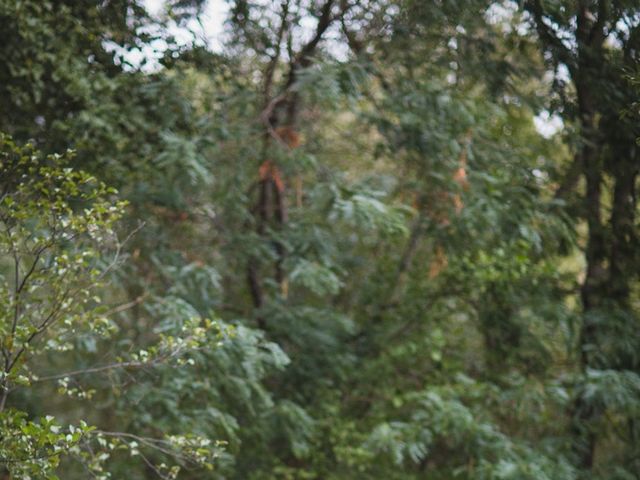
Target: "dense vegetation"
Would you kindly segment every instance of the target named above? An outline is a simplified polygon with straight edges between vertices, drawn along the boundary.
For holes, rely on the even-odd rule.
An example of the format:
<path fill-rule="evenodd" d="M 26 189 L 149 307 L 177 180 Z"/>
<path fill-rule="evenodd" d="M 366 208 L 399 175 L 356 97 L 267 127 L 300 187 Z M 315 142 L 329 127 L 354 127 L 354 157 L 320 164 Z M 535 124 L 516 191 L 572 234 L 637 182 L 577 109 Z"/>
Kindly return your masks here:
<path fill-rule="evenodd" d="M 195 33 L 191 42 L 177 37 L 197 24 L 208 4 L 202 0 L 170 0 L 153 16 L 140 0 L 0 0 L 0 479 L 472 479 L 640 479 L 640 224 L 637 201 L 640 169 L 640 7 L 637 0 L 436 0 L 226 0 L 225 33 L 213 49 Z"/>

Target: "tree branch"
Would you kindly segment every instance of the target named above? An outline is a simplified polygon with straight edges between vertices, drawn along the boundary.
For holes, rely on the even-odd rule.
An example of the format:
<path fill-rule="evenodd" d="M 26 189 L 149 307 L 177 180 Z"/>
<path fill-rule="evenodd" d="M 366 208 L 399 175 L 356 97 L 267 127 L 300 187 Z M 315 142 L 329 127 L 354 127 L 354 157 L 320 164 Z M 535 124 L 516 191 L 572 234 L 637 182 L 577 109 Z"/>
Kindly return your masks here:
<path fill-rule="evenodd" d="M 544 19 L 545 15 L 543 7 L 540 0 L 528 0 L 525 4 L 525 8 L 533 17 L 538 35 L 543 44 L 553 52 L 557 60 L 565 64 L 573 77 L 576 72 L 576 60 L 574 56 L 571 52 L 555 34 L 551 28 L 545 23 Z"/>

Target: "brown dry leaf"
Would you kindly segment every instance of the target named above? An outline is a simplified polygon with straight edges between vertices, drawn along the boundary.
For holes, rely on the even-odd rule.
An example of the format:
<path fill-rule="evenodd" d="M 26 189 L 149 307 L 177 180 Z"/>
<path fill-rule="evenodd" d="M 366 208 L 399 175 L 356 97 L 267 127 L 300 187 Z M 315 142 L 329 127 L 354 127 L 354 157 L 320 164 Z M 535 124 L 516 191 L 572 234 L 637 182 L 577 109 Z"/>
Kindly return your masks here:
<path fill-rule="evenodd" d="M 299 147 L 301 143 L 301 137 L 299 133 L 295 131 L 292 127 L 288 126 L 283 126 L 276 128 L 275 132 L 281 140 L 281 141 L 293 149 Z"/>
<path fill-rule="evenodd" d="M 433 279 L 439 275 L 448 265 L 448 260 L 443 248 L 441 246 L 437 246 L 435 250 L 434 257 L 431 262 L 429 270 L 429 279 Z"/>

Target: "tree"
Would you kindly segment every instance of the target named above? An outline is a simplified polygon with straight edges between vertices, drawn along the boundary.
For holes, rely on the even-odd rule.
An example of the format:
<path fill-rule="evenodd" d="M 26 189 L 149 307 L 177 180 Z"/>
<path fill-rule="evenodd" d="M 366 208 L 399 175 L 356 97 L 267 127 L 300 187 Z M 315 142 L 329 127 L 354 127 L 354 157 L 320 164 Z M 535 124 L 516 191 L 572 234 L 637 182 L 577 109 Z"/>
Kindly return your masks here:
<path fill-rule="evenodd" d="M 74 170 L 65 165 L 72 154 L 43 156 L 30 145 L 19 147 L 9 137 L 3 136 L 1 153 L 2 191 L 0 208 L 2 268 L 2 372 L 0 383 L 0 420 L 3 432 L 0 447 L 0 457 L 9 473 L 19 478 L 57 478 L 54 472 L 64 457 L 75 457 L 95 478 L 107 478 L 102 467 L 114 450 L 127 450 L 149 462 L 140 450 L 149 448 L 184 462 L 207 466 L 216 449 L 209 440 L 190 436 L 168 436 L 164 439 L 145 438 L 126 433 L 99 431 L 82 420 L 63 429 L 51 415 L 44 415 L 38 420 L 30 419 L 27 412 L 16 409 L 12 397 L 25 389 L 37 389 L 39 384 L 58 380 L 59 393 L 67 396 L 91 399 L 96 391 L 82 388 L 75 377 L 124 369 L 140 369 L 166 362 L 186 363 L 188 352 L 202 348 L 214 326 L 211 322 L 198 320 L 185 323 L 180 336 L 161 334 L 157 343 L 112 363 L 60 373 L 42 375 L 35 369 L 40 367 L 39 358 L 52 355 L 65 356 L 85 343 L 109 338 L 117 328 L 95 294 L 108 272 L 118 264 L 121 247 L 113 231 L 114 224 L 123 214 L 125 203 L 113 200 L 114 191 L 86 173 Z M 168 477 L 177 475 L 179 467 L 155 466 L 149 463 L 154 469 L 165 470 Z M 102 256 L 111 245 L 112 259 Z"/>
<path fill-rule="evenodd" d="M 283 479 L 288 478 L 528 478 L 532 479 L 631 478 L 637 469 L 637 258 L 632 247 L 638 236 L 635 214 L 637 114 L 637 6 L 618 2 L 578 3 L 462 1 L 346 0 L 229 1 L 224 45 L 214 53 L 202 42 L 178 46 L 171 38 L 176 25 L 195 25 L 206 2 L 174 0 L 153 18 L 136 1 L 101 2 L 3 2 L 0 7 L 8 32 L 0 52 L 0 104 L 11 110 L 0 116 L 0 128 L 39 146 L 18 147 L 7 139 L 5 158 L 34 158 L 23 168 L 47 167 L 58 196 L 52 199 L 33 186 L 43 181 L 38 174 L 27 174 L 19 194 L 43 208 L 21 201 L 2 207 L 22 230 L 27 251 L 36 227 L 40 239 L 56 239 L 39 260 L 42 299 L 76 285 L 86 301 L 67 304 L 69 313 L 36 336 L 7 376 L 0 449 L 14 475 L 87 477 L 83 464 L 98 477 Z M 6 318 L 0 337 L 10 364 L 20 349 L 11 334 L 13 270 L 12 237 L 5 236 Z M 563 118 L 558 133 L 542 136 L 533 123 L 545 113 Z M 127 63 L 136 48 L 158 49 L 153 69 Z M 29 326 L 29 312 L 54 304 L 21 294 L 20 321 Z M 72 271 L 47 268 L 63 257 L 86 259 Z M 80 226 L 107 220 L 96 207 L 103 204 L 111 220 L 94 231 Z M 126 209 L 100 181 L 117 187 Z M 47 204 L 64 204 L 58 218 Z M 63 222 L 72 239 L 52 227 Z M 7 184 L 13 198 L 20 182 Z M 71 147 L 75 153 L 48 157 Z"/>
<path fill-rule="evenodd" d="M 556 74 L 562 66 L 567 69 L 571 85 L 561 78 L 555 82 L 560 99 L 559 111 L 566 123 L 576 125 L 579 136 L 576 140 L 574 160 L 558 192 L 564 195 L 583 177 L 585 184 L 581 197 L 581 212 L 588 226 L 587 246 L 585 250 L 586 274 L 581 289 L 583 318 L 578 348 L 586 384 L 579 388 L 574 410 L 577 454 L 581 468 L 591 469 L 594 465 L 601 420 L 607 409 L 607 401 L 597 402 L 587 385 L 594 386 L 593 379 L 603 375 L 635 378 L 639 364 L 627 354 L 636 347 L 624 342 L 617 346 L 608 346 L 613 330 L 631 332 L 637 323 L 637 315 L 631 307 L 631 285 L 637 278 L 638 257 L 633 247 L 638 238 L 635 216 L 639 165 L 636 146 L 637 128 L 621 115 L 635 97 L 624 71 L 637 69 L 638 30 L 636 6 L 631 3 L 602 1 L 551 6 L 539 1 L 530 1 L 525 4 L 544 50 Z M 631 412 L 621 413 L 629 420 L 627 424 L 629 438 L 634 438 L 637 422 Z M 625 381 L 620 378 L 618 395 L 634 394 L 627 390 Z M 610 214 L 604 209 L 611 196 Z M 636 346 L 637 339 L 626 338 Z M 613 187 L 605 186 L 609 178 Z"/>

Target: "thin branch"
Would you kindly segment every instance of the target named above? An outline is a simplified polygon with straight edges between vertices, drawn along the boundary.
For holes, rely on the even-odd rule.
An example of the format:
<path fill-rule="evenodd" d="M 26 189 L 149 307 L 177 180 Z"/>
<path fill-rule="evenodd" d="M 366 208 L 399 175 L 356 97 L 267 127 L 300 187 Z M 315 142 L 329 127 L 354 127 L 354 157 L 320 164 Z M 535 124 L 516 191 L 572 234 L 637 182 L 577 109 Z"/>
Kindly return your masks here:
<path fill-rule="evenodd" d="M 39 383 L 54 380 L 56 380 L 78 376 L 85 375 L 118 369 L 131 368 L 140 368 L 152 365 L 152 362 L 128 361 L 126 362 L 122 362 L 105 365 L 63 373 L 49 376 L 39 377 L 36 379 L 32 380 L 32 383 Z"/>
<path fill-rule="evenodd" d="M 540 0 L 528 0 L 525 4 L 525 8 L 533 17 L 538 34 L 543 43 L 554 52 L 557 59 L 566 65 L 570 72 L 573 78 L 576 73 L 576 59 L 572 53 L 553 32 L 552 28 L 547 25 L 544 20 L 545 15 L 543 7 Z"/>
<path fill-rule="evenodd" d="M 149 437 L 144 437 L 129 433 L 98 430 L 94 430 L 93 432 L 100 435 L 121 438 L 129 438 L 149 447 L 157 450 L 167 455 L 188 463 L 195 463 L 190 459 L 175 450 L 169 449 L 173 446 L 170 441 Z"/>
<path fill-rule="evenodd" d="M 189 340 L 194 337 L 185 337 L 185 342 L 179 346 L 174 350 L 170 350 L 146 361 L 135 360 L 120 362 L 77 370 L 59 374 L 41 377 L 33 380 L 34 383 L 56 380 L 64 378 L 104 372 L 119 369 L 152 367 L 163 363 L 177 357 L 185 351 Z M 206 347 L 195 347 L 191 350 L 197 351 Z"/>
<path fill-rule="evenodd" d="M 425 220 L 424 215 L 420 212 L 413 225 L 409 239 L 400 260 L 394 282 L 391 288 L 391 294 L 389 297 L 389 305 L 397 304 L 399 292 L 400 293 L 405 282 L 405 278 L 419 245 L 422 236 L 424 232 L 424 226 Z M 388 308 L 388 305 L 383 305 L 382 309 Z"/>
<path fill-rule="evenodd" d="M 294 90 L 288 103 L 287 120 L 287 124 L 292 126 L 296 123 L 296 119 L 299 107 L 299 97 L 294 88 L 300 70 L 308 67 L 311 63 L 311 56 L 312 56 L 327 30 L 335 20 L 342 17 L 349 7 L 345 6 L 337 16 L 333 16 L 331 12 L 335 2 L 334 0 L 327 0 L 322 7 L 314 35 L 300 50 L 291 64 L 285 90 Z"/>
<path fill-rule="evenodd" d="M 265 72 L 264 93 L 265 99 L 269 99 L 271 95 L 271 89 L 275 72 L 281 53 L 281 46 L 284 35 L 288 28 L 288 23 L 287 19 L 289 12 L 289 8 L 290 0 L 284 0 L 281 5 L 280 24 L 276 37 L 276 50 L 269 63 Z"/>
<path fill-rule="evenodd" d="M 315 34 L 304 47 L 300 50 L 294 63 L 294 68 L 291 70 L 294 71 L 298 68 L 308 66 L 309 58 L 312 55 L 327 29 L 337 17 L 332 17 L 331 12 L 334 4 L 334 0 L 327 0 L 321 9 Z M 341 12 L 340 16 L 346 12 L 346 7 Z"/>
<path fill-rule="evenodd" d="M 269 101 L 261 113 L 260 118 L 268 133 L 276 142 L 284 148 L 290 149 L 289 145 L 278 135 L 271 122 L 271 117 L 275 108 L 286 101 L 291 90 L 290 88 L 286 88 L 283 92 Z"/>
<path fill-rule="evenodd" d="M 131 301 L 120 305 L 109 310 L 103 316 L 110 316 L 117 313 L 120 313 L 136 306 L 143 302 L 143 301 L 148 294 L 146 293 Z"/>

